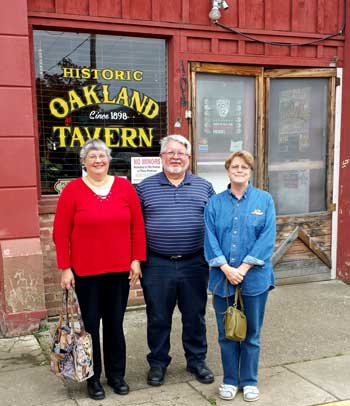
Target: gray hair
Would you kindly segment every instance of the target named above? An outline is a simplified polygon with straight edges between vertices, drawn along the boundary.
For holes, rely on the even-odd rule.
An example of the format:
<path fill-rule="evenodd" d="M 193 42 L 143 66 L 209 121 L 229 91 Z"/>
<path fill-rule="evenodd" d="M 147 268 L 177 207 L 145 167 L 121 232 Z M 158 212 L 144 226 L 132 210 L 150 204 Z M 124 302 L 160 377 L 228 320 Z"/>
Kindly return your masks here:
<path fill-rule="evenodd" d="M 185 146 L 186 148 L 186 153 L 189 155 L 191 155 L 191 145 L 190 143 L 184 136 L 176 134 L 172 134 L 165 137 L 160 140 L 161 147 L 160 151 L 161 153 L 165 151 L 167 145 L 170 141 L 174 141 L 179 143 Z"/>
<path fill-rule="evenodd" d="M 104 141 L 103 141 L 99 139 L 91 139 L 87 141 L 86 141 L 82 148 L 80 152 L 80 162 L 83 164 L 89 152 L 92 150 L 102 151 L 106 153 L 107 156 L 109 161 L 113 160 L 112 159 L 111 153 L 111 149 L 107 147 L 107 146 Z"/>

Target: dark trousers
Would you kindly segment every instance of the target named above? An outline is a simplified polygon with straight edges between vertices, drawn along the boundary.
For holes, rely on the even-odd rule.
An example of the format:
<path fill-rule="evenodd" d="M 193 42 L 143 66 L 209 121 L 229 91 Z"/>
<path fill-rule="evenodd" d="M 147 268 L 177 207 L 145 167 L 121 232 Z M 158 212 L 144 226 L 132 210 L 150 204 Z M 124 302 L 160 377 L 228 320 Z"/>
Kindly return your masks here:
<path fill-rule="evenodd" d="M 183 260 L 172 260 L 149 254 L 147 262 L 142 265 L 143 275 L 141 280 L 146 304 L 147 318 L 147 336 L 150 352 L 147 357 L 150 366 L 167 367 L 172 359 L 169 355 L 170 347 L 170 336 L 173 312 L 177 303 L 182 316 L 183 331 L 181 336 L 186 359 L 189 367 L 205 363 L 207 348 L 205 317 L 207 298 L 208 266 L 204 259 L 203 255 L 198 255 L 192 258 Z"/>
<path fill-rule="evenodd" d="M 81 309 L 82 315 L 86 330 L 91 334 L 93 346 L 94 377 L 91 379 L 100 379 L 102 367 L 99 329 L 100 331 L 100 321 L 102 318 L 103 330 L 103 350 L 105 373 L 107 379 L 124 377 L 126 365 L 126 347 L 123 326 L 124 315 L 126 309 L 129 291 L 129 272 L 121 272 L 119 273 L 110 273 L 101 275 L 81 277 L 75 275 L 76 291 Z"/>

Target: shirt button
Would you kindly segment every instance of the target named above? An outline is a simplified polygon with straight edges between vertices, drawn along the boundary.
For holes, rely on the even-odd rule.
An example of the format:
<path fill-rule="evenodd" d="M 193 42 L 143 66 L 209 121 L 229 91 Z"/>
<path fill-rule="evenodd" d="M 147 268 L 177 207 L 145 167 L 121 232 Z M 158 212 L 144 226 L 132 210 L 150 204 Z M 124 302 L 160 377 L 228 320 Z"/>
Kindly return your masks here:
<path fill-rule="evenodd" d="M 236 246 L 237 245 L 233 244 L 232 247 L 235 248 Z"/>
<path fill-rule="evenodd" d="M 234 234 L 238 234 L 237 233 L 236 229 L 235 231 L 233 231 Z"/>
<path fill-rule="evenodd" d="M 238 220 L 238 217 L 235 217 L 234 220 Z"/>

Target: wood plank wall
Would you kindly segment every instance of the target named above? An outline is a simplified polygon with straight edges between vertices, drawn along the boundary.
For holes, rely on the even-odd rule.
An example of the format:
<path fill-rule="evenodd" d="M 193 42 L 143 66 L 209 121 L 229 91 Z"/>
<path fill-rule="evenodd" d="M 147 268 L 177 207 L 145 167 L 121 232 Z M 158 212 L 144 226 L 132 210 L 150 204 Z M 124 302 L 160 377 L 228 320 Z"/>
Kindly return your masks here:
<path fill-rule="evenodd" d="M 54 18 L 58 16 L 63 28 L 68 25 L 68 20 L 87 23 L 92 16 L 95 22 L 103 21 L 112 30 L 113 23 L 132 24 L 132 30 L 124 29 L 130 32 L 149 33 L 160 35 L 159 28 L 171 29 L 169 35 L 177 35 L 176 30 L 181 29 L 181 52 L 185 60 L 190 60 L 250 64 L 291 65 L 325 67 L 335 63 L 340 67 L 343 63 L 343 36 L 311 45 L 299 47 L 275 46 L 251 41 L 213 25 L 208 17 L 211 5 L 210 0 L 193 1 L 185 0 L 28 0 L 28 12 L 30 17 Z M 306 42 L 327 34 L 339 32 L 343 19 L 343 0 L 228 0 L 229 9 L 222 12 L 220 23 L 243 31 L 260 39 L 296 43 Z M 89 29 L 100 29 L 100 27 L 89 25 Z M 267 57 L 270 61 L 262 61 L 259 57 Z M 137 29 L 133 24 L 141 24 Z M 77 29 L 86 27 L 77 25 Z"/>
<path fill-rule="evenodd" d="M 330 1 L 320 0 L 227 0 L 230 6 L 228 10 L 222 11 L 221 23 L 238 28 L 247 29 L 256 29 L 268 31 L 274 31 L 316 33 L 332 33 L 337 31 L 342 21 L 343 5 L 343 0 L 336 0 Z M 208 16 L 211 4 L 209 0 L 196 1 L 184 0 L 102 0 L 28 0 L 28 11 L 33 12 L 40 12 L 64 14 L 146 20 L 207 25 L 211 25 Z"/>

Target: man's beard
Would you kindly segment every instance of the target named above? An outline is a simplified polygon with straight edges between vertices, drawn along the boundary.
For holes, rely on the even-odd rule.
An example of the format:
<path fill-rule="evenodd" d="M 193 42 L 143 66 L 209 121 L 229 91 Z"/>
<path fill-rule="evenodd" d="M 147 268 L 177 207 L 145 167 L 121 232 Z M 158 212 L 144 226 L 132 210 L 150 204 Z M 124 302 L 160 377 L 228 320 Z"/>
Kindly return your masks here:
<path fill-rule="evenodd" d="M 165 171 L 171 174 L 178 174 L 185 173 L 189 167 L 189 163 L 187 163 L 187 165 L 183 167 L 173 167 L 169 165 L 164 167 Z"/>

